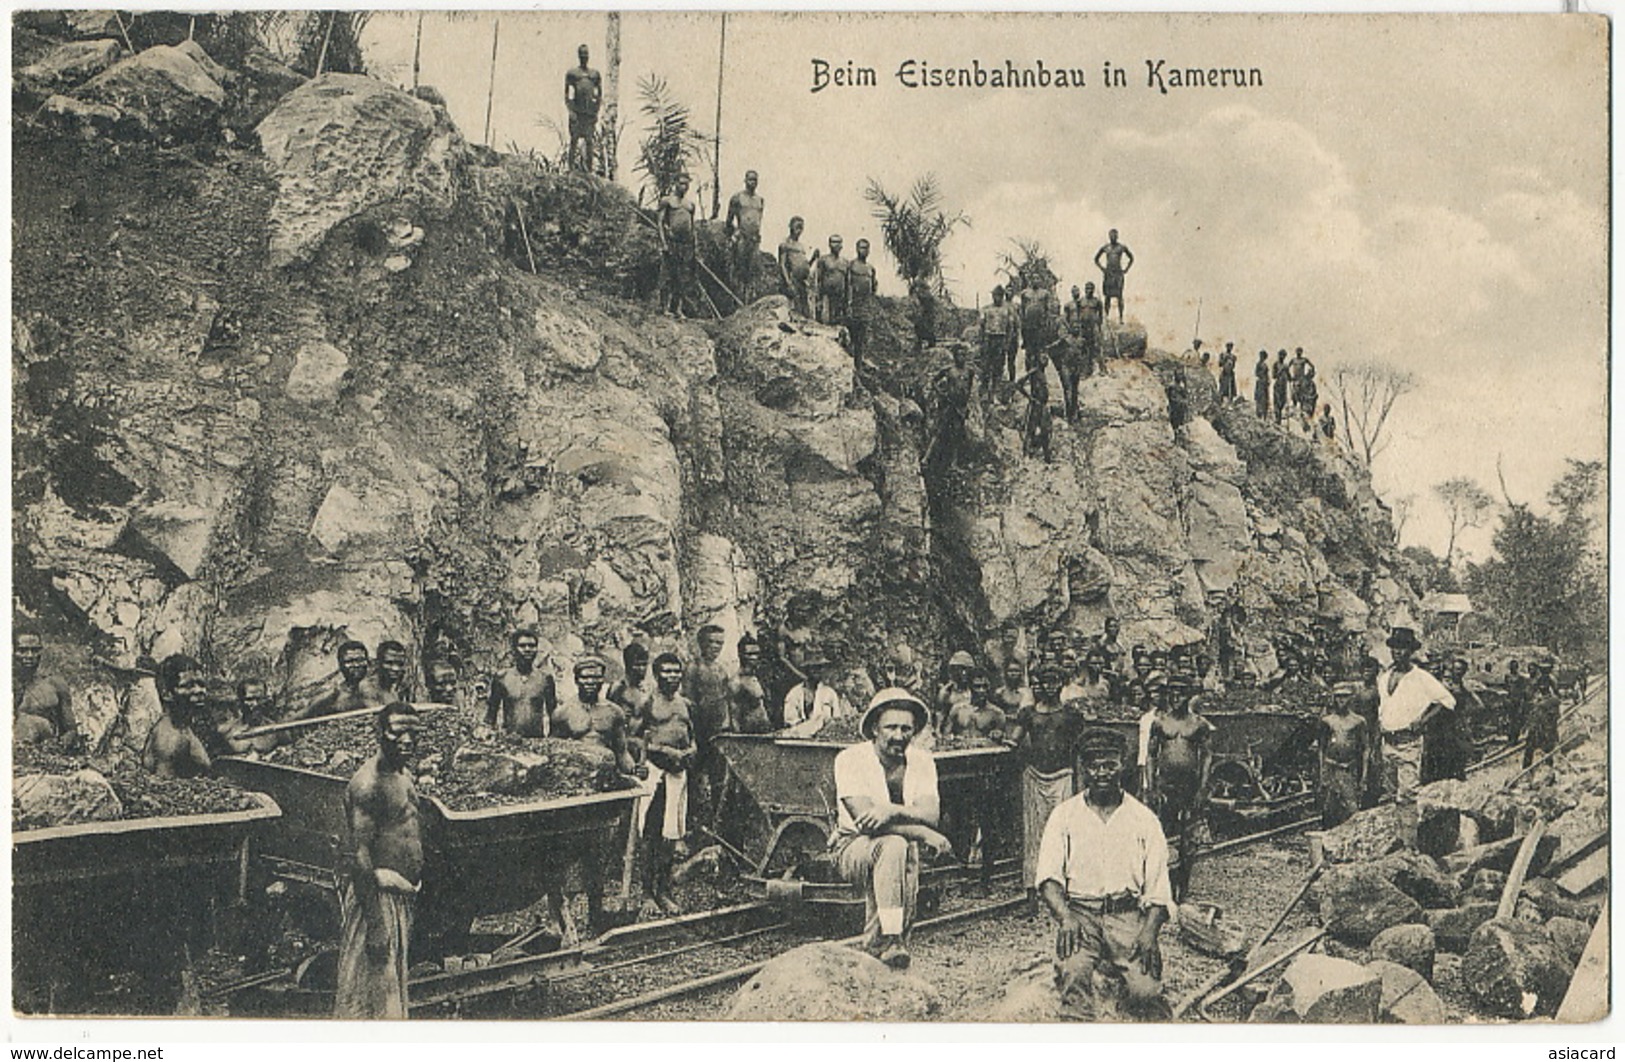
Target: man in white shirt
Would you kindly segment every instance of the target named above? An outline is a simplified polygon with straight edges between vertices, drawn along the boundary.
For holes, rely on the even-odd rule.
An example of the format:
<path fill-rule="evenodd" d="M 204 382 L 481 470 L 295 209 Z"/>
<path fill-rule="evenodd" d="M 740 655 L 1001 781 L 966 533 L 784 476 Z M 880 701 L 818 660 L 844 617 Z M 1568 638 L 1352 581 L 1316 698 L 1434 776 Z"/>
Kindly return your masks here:
<path fill-rule="evenodd" d="M 949 840 L 936 829 L 941 807 L 933 754 L 910 744 L 915 734 L 927 726 L 930 714 L 924 702 L 904 689 L 893 687 L 876 692 L 859 724 L 865 741 L 841 751 L 834 764 L 838 819 L 832 847 L 841 876 L 864 891 L 866 906 L 865 949 L 896 970 L 910 965 L 905 939 L 913 920 L 919 881 L 921 843 L 936 857 L 952 850 Z"/>
<path fill-rule="evenodd" d="M 1415 848 L 1417 831 L 1416 791 L 1419 785 L 1424 730 L 1440 711 L 1455 709 L 1455 698 L 1441 682 L 1414 663 L 1414 656 L 1423 647 L 1410 627 L 1394 627 L 1387 641 L 1393 663 L 1377 679 L 1379 701 L 1378 718 L 1382 733 L 1384 798 L 1394 800 L 1398 811 L 1401 840 L 1409 847 Z"/>
<path fill-rule="evenodd" d="M 783 702 L 782 717 L 790 736 L 812 737 L 822 728 L 823 724 L 836 716 L 849 714 L 837 690 L 824 680 L 830 663 L 822 653 L 815 649 L 809 650 L 800 667 L 806 679 L 790 689 Z"/>
<path fill-rule="evenodd" d="M 1154 812 L 1121 789 L 1126 743 L 1122 736 L 1105 727 L 1090 727 L 1079 741 L 1083 790 L 1057 807 L 1048 820 L 1039 850 L 1037 872 L 1042 899 L 1058 925 L 1056 948 L 1062 1019 L 1092 1021 L 1102 1017 L 1098 1004 L 1122 996 L 1125 1015 L 1145 1020 L 1169 1020 L 1171 1013 L 1162 995 L 1159 932 L 1174 910 L 1168 871 L 1168 849 L 1160 823 Z"/>

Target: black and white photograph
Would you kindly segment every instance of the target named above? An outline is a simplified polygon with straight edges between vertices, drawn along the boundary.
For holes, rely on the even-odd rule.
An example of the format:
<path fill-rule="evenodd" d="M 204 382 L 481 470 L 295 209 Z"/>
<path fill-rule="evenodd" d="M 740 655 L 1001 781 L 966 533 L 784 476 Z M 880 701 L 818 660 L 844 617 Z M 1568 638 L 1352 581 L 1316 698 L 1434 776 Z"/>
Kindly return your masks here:
<path fill-rule="evenodd" d="M 1610 1013 L 1608 603 L 1611 21 L 1603 14 L 1243 14 L 401 9 L 11 11 L 11 1039 L 122 1018 L 190 1018 L 224 1041 L 290 1022 L 533 1022 L 1334 1024 L 1351 1028 L 1562 1024 L 1576 1043 Z"/>

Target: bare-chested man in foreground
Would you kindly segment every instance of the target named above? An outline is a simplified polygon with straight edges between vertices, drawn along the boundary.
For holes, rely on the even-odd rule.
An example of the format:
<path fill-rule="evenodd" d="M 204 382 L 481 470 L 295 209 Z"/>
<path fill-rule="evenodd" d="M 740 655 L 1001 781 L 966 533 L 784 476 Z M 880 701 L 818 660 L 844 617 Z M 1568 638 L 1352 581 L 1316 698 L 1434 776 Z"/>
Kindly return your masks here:
<path fill-rule="evenodd" d="M 760 252 L 762 219 L 765 209 L 765 199 L 757 194 L 758 174 L 754 169 L 745 173 L 744 189 L 730 197 L 723 231 L 730 239 L 732 278 L 742 298 L 750 299 L 757 271 L 757 258 Z"/>
<path fill-rule="evenodd" d="M 644 831 L 647 865 L 647 885 L 650 898 L 669 914 L 677 908 L 670 894 L 673 861 L 686 853 L 688 774 L 695 758 L 694 735 L 689 703 L 680 691 L 684 673 L 683 663 L 675 654 L 667 652 L 655 658 L 653 667 L 657 688 L 639 724 L 649 763 L 660 772 L 654 783 L 652 798 L 645 810 Z"/>
<path fill-rule="evenodd" d="M 370 679 L 371 666 L 367 647 L 359 641 L 347 640 L 337 649 L 338 680 L 329 690 L 294 714 L 292 718 L 315 718 L 363 708 L 381 706 L 382 698 L 376 683 Z"/>
<path fill-rule="evenodd" d="M 1371 737 L 1367 721 L 1352 710 L 1361 690 L 1359 683 L 1343 682 L 1334 687 L 1331 707 L 1322 717 L 1319 724 L 1319 742 L 1321 769 L 1320 793 L 1323 826 L 1329 829 L 1341 824 L 1360 809 Z"/>
<path fill-rule="evenodd" d="M 790 218 L 787 238 L 779 244 L 777 257 L 783 294 L 789 298 L 792 308 L 803 316 L 811 316 L 809 297 L 809 283 L 811 275 L 811 267 L 808 252 L 801 240 L 804 230 L 804 219 L 799 216 Z"/>
<path fill-rule="evenodd" d="M 159 668 L 158 686 L 164 713 L 150 731 L 142 756 L 143 766 L 160 778 L 183 778 L 208 774 L 212 769 L 212 761 L 206 749 L 202 728 L 209 725 L 207 710 L 207 687 L 203 671 L 197 661 L 188 656 L 177 654 L 165 659 Z"/>
<path fill-rule="evenodd" d="M 407 1018 L 408 1010 L 407 981 L 414 898 L 419 890 L 424 858 L 417 790 L 410 771 L 416 753 L 419 718 L 408 705 L 397 701 L 381 709 L 378 718 L 379 752 L 364 763 L 349 782 L 344 800 L 351 845 L 340 884 L 342 926 L 334 1016 L 341 1019 Z"/>
<path fill-rule="evenodd" d="M 492 677 L 485 720 L 487 726 L 498 726 L 525 737 L 546 737 L 551 733 L 551 716 L 557 704 L 556 686 L 551 671 L 536 666 L 540 638 L 534 629 L 522 628 L 514 632 L 510 639 L 513 664 Z"/>
<path fill-rule="evenodd" d="M 730 709 L 735 728 L 741 733 L 766 733 L 774 729 L 767 707 L 767 694 L 759 676 L 762 654 L 761 646 L 753 634 L 747 633 L 738 642 L 739 671 L 729 687 Z"/>

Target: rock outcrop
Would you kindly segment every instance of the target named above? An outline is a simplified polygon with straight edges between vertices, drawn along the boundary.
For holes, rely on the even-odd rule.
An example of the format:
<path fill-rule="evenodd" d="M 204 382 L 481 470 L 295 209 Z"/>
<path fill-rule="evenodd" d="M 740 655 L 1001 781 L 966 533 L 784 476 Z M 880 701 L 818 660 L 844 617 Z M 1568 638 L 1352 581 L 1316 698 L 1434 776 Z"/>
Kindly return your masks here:
<path fill-rule="evenodd" d="M 1381 975 L 1354 962 L 1325 955 L 1307 954 L 1293 960 L 1266 999 L 1253 1010 L 1250 1022 L 1298 1023 L 1372 1024 L 1377 1020 L 1383 996 L 1383 980 Z"/>

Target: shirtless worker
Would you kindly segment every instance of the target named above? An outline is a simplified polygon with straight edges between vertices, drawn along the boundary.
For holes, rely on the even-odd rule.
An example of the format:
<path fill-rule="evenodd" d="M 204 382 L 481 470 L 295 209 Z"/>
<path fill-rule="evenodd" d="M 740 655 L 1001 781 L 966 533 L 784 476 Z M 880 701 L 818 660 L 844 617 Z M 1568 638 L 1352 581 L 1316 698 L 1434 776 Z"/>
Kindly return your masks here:
<path fill-rule="evenodd" d="M 845 320 L 851 340 L 853 357 L 861 370 L 868 367 L 864 359 L 867 349 L 868 330 L 878 288 L 878 275 L 874 266 L 868 259 L 870 244 L 867 239 L 859 239 L 855 246 L 856 256 L 847 267 L 848 294 Z"/>
<path fill-rule="evenodd" d="M 770 732 L 774 728 L 767 709 L 767 694 L 759 676 L 762 657 L 761 646 L 753 634 L 747 632 L 738 642 L 737 650 L 739 669 L 729 686 L 730 715 L 738 732 L 757 734 Z"/>
<path fill-rule="evenodd" d="M 980 335 L 981 359 L 979 367 L 981 389 L 984 400 L 991 400 L 995 392 L 994 384 L 1005 380 L 1007 371 L 1009 381 L 1014 379 L 1017 327 L 1014 309 L 1006 300 L 1005 288 L 1001 284 L 992 290 L 993 304 L 982 311 L 980 319 Z"/>
<path fill-rule="evenodd" d="M 76 750 L 83 747 L 85 742 L 73 710 L 70 690 L 66 682 L 58 676 L 40 674 L 39 670 L 43 652 L 43 639 L 35 632 L 18 627 L 14 629 L 13 647 L 14 742 L 28 744 L 60 739 L 65 746 Z"/>
<path fill-rule="evenodd" d="M 234 754 L 267 753 L 280 746 L 287 739 L 288 731 L 276 731 L 246 738 L 239 736 L 242 731 L 258 728 L 274 722 L 273 705 L 265 681 L 255 678 L 246 678 L 239 681 L 236 688 L 237 700 L 235 718 L 220 731 L 224 742 Z"/>
<path fill-rule="evenodd" d="M 1075 285 L 1071 288 L 1071 299 L 1063 308 L 1063 321 L 1067 334 L 1063 357 L 1057 359 L 1057 368 L 1060 377 L 1065 415 L 1069 421 L 1076 421 L 1078 414 L 1078 388 L 1080 377 L 1089 373 L 1084 367 L 1090 359 L 1084 338 L 1087 316 L 1087 311 L 1083 303 L 1081 289 Z"/>
<path fill-rule="evenodd" d="M 1080 367 L 1081 375 L 1088 378 L 1098 372 L 1105 373 L 1102 340 L 1104 311 L 1101 299 L 1096 296 L 1094 282 L 1086 282 L 1080 303 L 1082 315 L 1080 335 L 1082 340 Z"/>
<path fill-rule="evenodd" d="M 1332 705 L 1319 721 L 1320 788 L 1322 828 L 1330 829 L 1348 820 L 1360 807 L 1369 755 L 1370 732 L 1364 719 L 1352 710 L 1361 686 L 1354 682 L 1341 682 L 1332 688 Z"/>
<path fill-rule="evenodd" d="M 1022 766 L 1023 856 L 1022 881 L 1027 894 L 1030 914 L 1036 918 L 1038 908 L 1036 871 L 1040 843 L 1047 820 L 1056 807 L 1074 794 L 1074 745 L 1083 725 L 1080 717 L 1063 709 L 1059 700 L 1062 678 L 1057 669 L 1044 665 L 1033 677 L 1034 702 L 1019 712 L 1007 732 L 1007 741 L 1016 747 Z"/>
<path fill-rule="evenodd" d="M 1005 660 L 1002 669 L 1002 684 L 991 692 L 989 699 L 1011 719 L 1022 710 L 1034 702 L 1033 693 L 1026 680 L 1026 667 L 1021 657 L 1012 655 Z"/>
<path fill-rule="evenodd" d="M 1053 464 L 1052 422 L 1047 377 L 1048 359 L 1041 349 L 1035 355 L 1029 354 L 1029 364 L 1033 367 L 1015 383 L 1015 391 L 1027 398 L 1027 407 L 1023 427 L 1023 453 L 1028 456 L 1042 455 L 1046 463 Z"/>
<path fill-rule="evenodd" d="M 790 301 L 792 309 L 805 317 L 812 317 L 809 299 L 811 267 L 807 250 L 801 240 L 805 225 L 803 217 L 795 216 L 790 219 L 787 238 L 778 246 L 777 258 L 782 292 Z"/>
<path fill-rule="evenodd" d="M 1167 709 L 1154 715 L 1150 729 L 1147 767 L 1153 806 L 1158 812 L 1166 840 L 1175 849 L 1170 854 L 1170 879 L 1176 903 L 1183 900 L 1188 890 L 1193 853 L 1190 833 L 1205 798 L 1212 758 L 1212 724 L 1189 708 L 1194 690 L 1184 683 L 1170 685 L 1171 694 Z"/>
<path fill-rule="evenodd" d="M 1256 416 L 1260 419 L 1267 419 L 1270 414 L 1270 406 L 1271 386 L 1268 354 L 1266 350 L 1260 350 L 1254 372 L 1254 402 Z"/>
<path fill-rule="evenodd" d="M 492 677 L 484 721 L 487 726 L 495 726 L 525 737 L 545 737 L 551 734 L 551 717 L 557 705 L 556 685 L 550 669 L 538 668 L 536 664 L 540 641 L 537 632 L 530 628 L 520 628 L 510 635 L 511 665 Z"/>
<path fill-rule="evenodd" d="M 346 787 L 344 800 L 350 847 L 340 875 L 341 931 L 334 1016 L 340 1019 L 408 1018 L 408 944 L 411 936 L 414 900 L 420 888 L 424 856 L 418 796 L 411 770 L 416 753 L 419 718 L 408 704 L 395 701 L 378 712 L 379 751 L 358 769 Z"/>
<path fill-rule="evenodd" d="M 627 710 L 629 719 L 635 721 L 642 718 L 654 691 L 654 685 L 649 675 L 650 654 L 648 649 L 641 643 L 634 641 L 629 643 L 622 649 L 623 678 L 612 687 L 608 697 Z"/>
<path fill-rule="evenodd" d="M 206 775 L 212 771 L 212 762 L 205 744 L 203 728 L 209 725 L 207 713 L 207 686 L 202 668 L 196 660 L 182 653 L 166 657 L 158 669 L 157 683 L 163 712 L 149 733 L 142 755 L 142 767 L 161 778 L 185 778 Z"/>
<path fill-rule="evenodd" d="M 400 641 L 386 640 L 379 644 L 376 657 L 376 685 L 381 700 L 386 703 L 393 701 L 404 701 L 409 702 L 413 699 L 410 681 L 408 677 L 408 660 L 406 648 Z"/>
<path fill-rule="evenodd" d="M 1024 288 L 1018 299 L 1022 347 L 1025 352 L 1025 366 L 1030 371 L 1039 365 L 1039 357 L 1049 358 L 1059 335 L 1060 308 L 1052 288 L 1045 283 L 1046 271 L 1036 266 L 1028 270 L 1024 278 Z"/>
<path fill-rule="evenodd" d="M 724 629 L 715 624 L 705 624 L 696 634 L 698 658 L 685 672 L 683 691 L 690 708 L 696 748 L 695 768 L 690 774 L 690 805 L 704 822 L 710 823 L 712 790 L 722 779 L 723 767 L 712 751 L 712 741 L 717 734 L 734 731 L 733 721 L 729 718 L 731 675 L 729 669 L 720 661 L 725 642 Z"/>
<path fill-rule="evenodd" d="M 1284 420 L 1290 405 L 1290 367 L 1286 350 L 1282 348 L 1278 352 L 1272 371 L 1272 396 L 1275 418 L 1278 424 Z"/>
<path fill-rule="evenodd" d="M 685 668 L 679 656 L 667 651 L 654 658 L 653 667 L 657 687 L 642 718 L 634 724 L 644 743 L 646 757 L 651 766 L 651 800 L 644 808 L 644 829 L 646 885 L 650 899 L 667 914 L 677 911 L 670 893 L 673 862 L 687 855 L 686 835 L 688 831 L 688 776 L 695 759 L 695 743 L 690 704 L 681 692 Z"/>
<path fill-rule="evenodd" d="M 578 66 L 568 71 L 565 80 L 565 100 L 569 117 L 569 137 L 568 160 L 571 168 L 578 168 L 584 172 L 592 172 L 596 125 L 602 98 L 602 80 L 599 72 L 588 66 L 589 50 L 585 43 L 578 47 Z M 581 165 L 576 167 L 577 143 L 583 146 Z"/>
<path fill-rule="evenodd" d="M 463 708 L 463 700 L 459 685 L 459 673 L 456 664 L 445 658 L 432 658 L 425 664 L 425 696 L 430 703 L 449 705 L 459 709 Z"/>
<path fill-rule="evenodd" d="M 661 312 L 671 312 L 681 320 L 694 285 L 698 254 L 695 204 L 687 199 L 690 180 L 685 173 L 676 177 L 672 190 L 659 200 L 656 213 L 657 229 L 662 244 L 665 287 L 662 297 Z"/>
<path fill-rule="evenodd" d="M 1218 361 L 1220 369 L 1219 378 L 1219 397 L 1221 402 L 1235 400 L 1238 396 L 1236 373 L 1238 359 L 1234 349 L 1234 343 L 1226 341 L 1224 350 L 1220 353 Z"/>
<path fill-rule="evenodd" d="M 745 299 L 751 299 L 756 278 L 761 239 L 761 228 L 765 205 L 763 197 L 757 194 L 758 176 L 756 170 L 748 170 L 744 178 L 744 188 L 730 198 L 724 225 L 724 234 L 729 239 L 731 274 L 737 292 Z"/>
<path fill-rule="evenodd" d="M 293 715 L 294 719 L 315 718 L 363 708 L 381 706 L 383 701 L 376 683 L 369 678 L 371 667 L 367 647 L 359 641 L 347 639 L 337 649 L 338 680 L 330 689 Z"/>
<path fill-rule="evenodd" d="M 963 861 L 969 864 L 972 851 L 978 847 L 978 833 L 983 881 L 989 880 L 1011 832 L 1003 810 L 1006 803 L 996 781 L 985 779 L 960 800 L 954 801 L 949 818 L 953 828 L 949 834 Z M 968 697 L 953 707 L 943 724 L 943 734 L 1003 743 L 1011 718 L 990 698 L 991 682 L 987 671 L 977 668 L 968 677 Z"/>
<path fill-rule="evenodd" d="M 838 324 L 846 318 L 849 295 L 849 260 L 841 256 L 843 241 L 839 235 L 831 235 L 828 240 L 829 254 L 813 262 L 813 288 L 817 297 L 816 318 L 820 323 L 832 325 Z"/>
<path fill-rule="evenodd" d="M 1127 246 L 1118 241 L 1118 230 L 1112 228 L 1109 232 L 1108 242 L 1100 247 L 1094 257 L 1094 263 L 1103 273 L 1102 290 L 1105 312 L 1108 316 L 1113 298 L 1117 301 L 1120 325 L 1123 319 L 1124 307 L 1123 295 L 1126 273 L 1134 264 L 1134 256 Z"/>
<path fill-rule="evenodd" d="M 622 776 L 639 779 L 647 778 L 648 766 L 635 762 L 629 746 L 629 725 L 625 709 L 601 696 L 606 675 L 605 663 L 594 656 L 577 661 L 572 670 L 575 692 L 562 697 L 553 717 L 553 736 L 595 745 L 613 758 L 617 770 Z M 590 844 L 588 853 L 579 860 L 588 913 L 588 925 L 596 932 L 603 924 L 603 860 Z M 549 907 L 554 922 L 559 928 L 564 946 L 572 946 L 580 940 L 564 898 L 563 867 L 549 867 L 557 874 L 549 883 Z"/>

